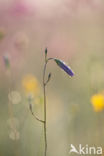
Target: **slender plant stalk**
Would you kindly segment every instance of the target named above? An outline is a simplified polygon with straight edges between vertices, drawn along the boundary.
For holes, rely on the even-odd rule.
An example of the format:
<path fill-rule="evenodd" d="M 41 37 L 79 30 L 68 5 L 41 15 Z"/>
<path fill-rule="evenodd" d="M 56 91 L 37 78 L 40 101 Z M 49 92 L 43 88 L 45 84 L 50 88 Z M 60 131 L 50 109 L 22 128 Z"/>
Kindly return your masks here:
<path fill-rule="evenodd" d="M 45 63 L 43 73 L 43 85 L 44 99 L 44 137 L 45 147 L 44 156 L 48 155 L 47 154 L 47 118 L 46 105 L 46 88 L 45 77 L 46 69 L 47 61 L 45 58 Z"/>
<path fill-rule="evenodd" d="M 59 67 L 65 71 L 68 75 L 72 77 L 73 75 L 74 77 L 74 74 L 70 67 L 66 65 L 63 61 L 55 58 L 47 58 L 47 47 L 45 50 L 45 62 L 43 72 L 43 86 L 44 100 L 44 120 L 41 120 L 38 118 L 37 117 L 32 110 L 31 99 L 30 102 L 29 107 L 32 114 L 35 118 L 37 120 L 42 123 L 43 123 L 44 127 L 44 143 L 45 147 L 44 152 L 44 156 L 47 156 L 47 144 L 48 146 L 47 141 L 47 112 L 46 97 L 46 86 L 50 80 L 51 76 L 51 73 L 48 74 L 48 78 L 45 82 L 46 70 L 47 64 L 50 60 L 54 60 Z"/>
<path fill-rule="evenodd" d="M 47 64 L 49 60 L 53 59 L 54 58 L 49 58 L 47 59 L 46 55 L 45 58 L 45 63 L 43 71 L 43 86 L 44 100 L 44 123 L 43 121 L 44 127 L 44 141 L 45 145 L 44 156 L 47 156 L 47 111 L 46 98 L 46 86 L 49 81 L 49 78 L 46 82 L 45 80 L 46 70 Z"/>

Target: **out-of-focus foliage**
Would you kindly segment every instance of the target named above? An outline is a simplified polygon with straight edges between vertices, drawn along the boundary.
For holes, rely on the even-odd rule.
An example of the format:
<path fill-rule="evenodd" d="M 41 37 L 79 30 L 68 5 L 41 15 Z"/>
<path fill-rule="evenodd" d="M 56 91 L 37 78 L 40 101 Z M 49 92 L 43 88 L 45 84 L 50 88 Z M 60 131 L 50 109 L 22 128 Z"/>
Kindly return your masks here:
<path fill-rule="evenodd" d="M 77 148 L 78 144 L 93 146 L 101 146 L 104 150 L 104 93 L 103 95 L 104 87 L 104 19 L 104 0 L 62 0 L 58 1 L 46 0 L 36 0 L 38 1 L 30 0 L 0 0 L 0 156 L 42 156 L 44 149 L 44 145 L 43 128 L 41 124 L 33 118 L 29 109 L 29 101 L 31 98 L 32 108 L 35 114 L 41 119 L 43 119 L 43 98 L 42 79 L 44 60 L 44 51 L 47 46 L 48 50 L 48 56 L 58 58 L 64 60 L 70 65 L 75 72 L 75 76 L 71 78 L 57 67 L 55 63 L 51 61 L 48 65 L 47 74 L 51 72 L 52 74 L 50 82 L 47 86 L 47 118 L 48 156 L 69 156 L 70 144 L 74 144 Z"/>

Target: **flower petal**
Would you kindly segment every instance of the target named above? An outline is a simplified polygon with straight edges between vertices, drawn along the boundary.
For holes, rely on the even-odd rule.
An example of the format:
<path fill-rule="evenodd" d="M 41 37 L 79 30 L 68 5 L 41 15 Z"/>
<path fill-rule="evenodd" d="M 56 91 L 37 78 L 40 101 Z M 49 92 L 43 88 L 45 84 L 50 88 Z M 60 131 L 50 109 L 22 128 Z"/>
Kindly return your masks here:
<path fill-rule="evenodd" d="M 66 65 L 63 61 L 55 58 L 54 60 L 60 68 L 64 70 L 67 74 L 71 76 L 71 77 L 74 76 L 74 73 L 70 67 Z"/>

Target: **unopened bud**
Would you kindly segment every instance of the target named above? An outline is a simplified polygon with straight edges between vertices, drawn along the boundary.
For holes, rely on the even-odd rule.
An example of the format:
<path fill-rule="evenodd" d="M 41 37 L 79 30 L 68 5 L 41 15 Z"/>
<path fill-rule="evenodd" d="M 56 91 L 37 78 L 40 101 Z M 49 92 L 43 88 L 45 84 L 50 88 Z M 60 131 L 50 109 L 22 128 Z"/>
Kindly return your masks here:
<path fill-rule="evenodd" d="M 48 81 L 50 81 L 51 75 L 51 73 L 49 73 L 48 77 Z"/>

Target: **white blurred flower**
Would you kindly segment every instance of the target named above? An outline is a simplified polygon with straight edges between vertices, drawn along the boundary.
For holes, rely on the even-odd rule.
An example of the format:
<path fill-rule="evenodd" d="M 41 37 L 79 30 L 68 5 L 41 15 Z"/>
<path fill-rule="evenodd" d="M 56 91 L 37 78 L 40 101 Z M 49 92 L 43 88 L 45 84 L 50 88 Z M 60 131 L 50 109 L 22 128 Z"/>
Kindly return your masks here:
<path fill-rule="evenodd" d="M 8 96 L 9 100 L 13 103 L 11 104 L 17 104 L 21 102 L 21 96 L 19 92 L 17 91 L 11 91 Z"/>
<path fill-rule="evenodd" d="M 14 117 L 9 119 L 8 118 L 7 123 L 11 129 L 15 129 L 19 127 L 19 122 L 17 118 Z"/>
<path fill-rule="evenodd" d="M 20 136 L 20 134 L 16 129 L 15 131 L 11 131 L 9 134 L 10 139 L 15 140 L 19 140 Z"/>

